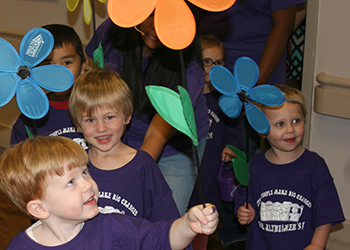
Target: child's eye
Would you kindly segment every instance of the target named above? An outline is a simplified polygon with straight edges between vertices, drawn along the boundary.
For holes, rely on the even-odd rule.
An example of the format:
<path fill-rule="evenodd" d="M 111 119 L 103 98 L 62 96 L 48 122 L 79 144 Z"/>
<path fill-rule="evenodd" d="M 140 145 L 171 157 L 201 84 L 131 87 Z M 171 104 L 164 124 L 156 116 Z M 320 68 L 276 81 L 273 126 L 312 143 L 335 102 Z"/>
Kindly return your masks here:
<path fill-rule="evenodd" d="M 73 63 L 70 61 L 64 61 L 63 64 L 64 66 L 68 66 L 69 65 Z"/>
<path fill-rule="evenodd" d="M 282 125 L 285 123 L 282 122 L 280 122 L 275 125 L 278 127 L 284 126 Z"/>
<path fill-rule="evenodd" d="M 294 119 L 293 122 L 294 123 L 300 123 L 301 121 L 301 119 L 297 118 L 298 119 Z"/>
<path fill-rule="evenodd" d="M 84 176 L 89 175 L 89 172 L 87 168 L 83 169 L 83 171 L 82 175 Z"/>
<path fill-rule="evenodd" d="M 114 116 L 107 116 L 106 119 L 109 120 L 110 120 L 114 118 Z"/>
<path fill-rule="evenodd" d="M 69 181 L 67 185 L 68 187 L 73 185 L 74 183 L 74 179 L 73 179 Z"/>
<path fill-rule="evenodd" d="M 90 123 L 94 121 L 94 119 L 93 118 L 89 118 L 85 120 L 86 122 Z"/>

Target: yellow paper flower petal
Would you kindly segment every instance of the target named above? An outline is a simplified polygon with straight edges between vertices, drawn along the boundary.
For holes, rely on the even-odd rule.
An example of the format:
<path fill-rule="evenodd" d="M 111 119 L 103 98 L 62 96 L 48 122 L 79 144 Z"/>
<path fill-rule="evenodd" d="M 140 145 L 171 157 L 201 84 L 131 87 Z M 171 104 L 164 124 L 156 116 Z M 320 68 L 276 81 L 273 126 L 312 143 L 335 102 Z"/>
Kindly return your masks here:
<path fill-rule="evenodd" d="M 79 2 L 79 0 L 66 0 L 68 10 L 71 12 L 72 12 L 76 9 Z"/>
<path fill-rule="evenodd" d="M 99 0 L 99 2 L 104 3 L 108 0 Z"/>
<path fill-rule="evenodd" d="M 92 14 L 92 10 L 91 5 L 89 0 L 84 0 L 83 2 L 83 6 L 84 20 L 87 26 L 88 25 L 91 23 Z"/>
<path fill-rule="evenodd" d="M 187 5 L 184 0 L 161 0 L 157 6 L 155 11 L 154 22 L 156 32 L 159 39 L 164 45 L 172 49 L 178 50 L 183 49 L 189 46 L 193 40 L 195 36 L 196 30 L 196 25 L 194 17 L 190 9 Z"/>
<path fill-rule="evenodd" d="M 201 8 L 209 11 L 216 12 L 223 11 L 231 7 L 236 1 L 237 0 L 188 0 L 188 1 Z"/>
<path fill-rule="evenodd" d="M 156 6 L 160 0 L 147 0 L 149 1 L 143 0 L 109 0 L 107 4 L 107 9 L 109 16 L 113 22 L 117 25 L 121 27 L 129 28 L 137 25 L 147 19 L 154 10 Z"/>

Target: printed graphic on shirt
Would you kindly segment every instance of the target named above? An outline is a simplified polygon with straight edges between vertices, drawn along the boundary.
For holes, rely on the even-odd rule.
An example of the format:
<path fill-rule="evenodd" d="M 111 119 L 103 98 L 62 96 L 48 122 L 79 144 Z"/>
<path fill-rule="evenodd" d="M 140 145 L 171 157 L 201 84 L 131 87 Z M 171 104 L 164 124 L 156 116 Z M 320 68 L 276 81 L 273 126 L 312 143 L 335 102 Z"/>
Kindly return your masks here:
<path fill-rule="evenodd" d="M 66 134 L 75 133 L 77 133 L 75 127 L 68 127 L 64 128 L 61 128 L 56 130 L 49 134 L 49 136 L 58 136 Z M 85 150 L 89 148 L 89 145 L 87 141 L 83 138 L 77 137 L 79 138 L 72 138 L 73 142 L 74 141 L 84 148 Z M 72 137 L 68 136 L 66 137 L 70 138 Z"/>
<path fill-rule="evenodd" d="M 292 231 L 303 230 L 305 227 L 305 221 L 303 221 L 302 216 L 304 209 L 311 209 L 312 205 L 311 201 L 306 198 L 300 194 L 293 191 L 282 189 L 276 189 L 274 190 L 269 190 L 261 193 L 260 197 L 257 201 L 257 205 L 260 210 L 260 221 L 258 221 L 259 226 L 262 230 L 275 233 L 289 232 Z M 280 197 L 278 197 L 278 201 L 272 201 L 276 196 L 284 196 L 288 197 L 285 201 L 281 201 Z"/>
<path fill-rule="evenodd" d="M 220 119 L 216 113 L 212 110 L 208 108 L 209 122 L 209 131 L 207 136 L 207 140 L 212 139 L 213 139 L 213 133 L 210 129 L 212 125 L 213 121 L 216 121 L 214 122 L 219 123 L 220 121 Z"/>
<path fill-rule="evenodd" d="M 138 212 L 138 211 L 134 205 L 132 204 L 126 199 L 117 194 L 112 193 L 110 192 L 106 192 L 100 191 L 99 194 L 99 199 L 101 202 L 101 199 L 106 199 L 114 201 L 116 203 L 114 207 L 106 205 L 105 207 L 99 206 L 98 207 L 100 212 L 106 214 L 112 213 L 125 214 L 130 215 L 130 212 L 133 216 L 137 216 Z M 117 208 L 115 207 L 119 207 L 119 209 Z"/>

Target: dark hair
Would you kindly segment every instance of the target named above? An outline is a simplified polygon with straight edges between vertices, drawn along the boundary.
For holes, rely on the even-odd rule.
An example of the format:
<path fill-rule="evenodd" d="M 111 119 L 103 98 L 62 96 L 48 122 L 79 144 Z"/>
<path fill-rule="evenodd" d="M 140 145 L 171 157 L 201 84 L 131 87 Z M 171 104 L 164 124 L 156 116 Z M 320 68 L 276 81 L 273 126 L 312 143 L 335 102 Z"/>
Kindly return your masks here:
<path fill-rule="evenodd" d="M 81 59 L 81 64 L 82 66 L 85 61 L 85 56 L 81 40 L 73 28 L 65 25 L 59 24 L 51 24 L 41 27 L 48 30 L 53 35 L 54 39 L 54 48 L 62 48 L 64 44 L 72 44 L 75 48 L 77 52 Z"/>
<path fill-rule="evenodd" d="M 121 28 L 113 24 L 108 31 L 109 37 L 102 42 L 102 45 L 110 43 L 121 52 L 124 58 L 122 64 L 117 66 L 122 69 L 121 75 L 123 79 L 129 86 L 133 95 L 133 105 L 138 114 L 147 113 L 154 116 L 155 112 L 146 94 L 144 86 L 149 85 L 166 86 L 174 90 L 180 85 L 187 87 L 183 80 L 185 77 L 182 68 L 186 69 L 191 60 L 197 60 L 201 65 L 201 51 L 199 39 L 196 37 L 190 46 L 180 51 L 171 49 L 163 46 L 155 50 L 149 60 L 146 69 L 142 69 L 142 56 L 144 43 L 139 33 L 133 28 Z M 182 52 L 184 66 L 181 65 L 180 57 Z M 109 51 L 104 51 L 108 55 Z"/>

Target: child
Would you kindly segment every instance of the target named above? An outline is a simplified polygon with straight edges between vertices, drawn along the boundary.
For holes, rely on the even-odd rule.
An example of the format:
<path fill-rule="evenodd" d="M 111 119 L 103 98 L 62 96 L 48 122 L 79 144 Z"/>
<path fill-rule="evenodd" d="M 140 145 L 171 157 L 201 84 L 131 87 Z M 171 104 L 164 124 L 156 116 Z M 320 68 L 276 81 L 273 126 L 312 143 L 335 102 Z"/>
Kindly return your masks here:
<path fill-rule="evenodd" d="M 70 118 L 68 108 L 68 104 L 71 88 L 62 92 L 49 92 L 47 95 L 50 104 L 48 113 L 42 118 L 34 121 L 21 114 L 13 127 L 11 137 L 11 145 L 13 145 L 28 138 L 29 137 L 25 127 L 28 127 L 32 134 L 35 135 L 34 122 L 36 127 L 36 135 L 64 136 L 70 138 L 85 148 L 87 148 L 85 140 L 83 138 L 82 134 L 77 132 Z M 72 73 L 75 81 L 78 76 L 84 73 L 87 64 L 87 60 L 84 54 L 83 47 L 80 39 L 74 29 L 68 26 L 59 24 L 51 24 L 42 27 L 51 32 L 54 38 L 54 48 L 49 55 L 40 65 L 55 64 L 61 65 L 67 67 Z"/>
<path fill-rule="evenodd" d="M 130 121 L 133 109 L 131 91 L 125 82 L 113 70 L 94 69 L 79 77 L 73 88 L 69 103 L 69 107 L 72 119 L 77 128 L 81 129 L 85 138 L 91 146 L 88 150 L 89 160 L 89 171 L 99 186 L 100 190 L 99 197 L 99 208 L 101 213 L 118 213 L 147 219 L 154 222 L 160 220 L 180 218 L 180 216 L 172 195 L 171 191 L 158 167 L 152 157 L 144 151 L 132 148 L 124 144 L 121 140 L 125 127 Z"/>
<path fill-rule="evenodd" d="M 87 169 L 88 157 L 83 148 L 68 138 L 48 136 L 44 137 L 38 136 L 19 143 L 5 153 L 0 162 L 0 187 L 9 198 L 23 211 L 40 220 L 35 224 L 15 236 L 12 240 L 7 249 L 12 250 L 33 249 L 81 249 L 182 249 L 186 247 L 197 233 L 210 234 L 214 232 L 218 221 L 218 215 L 214 207 L 209 205 L 203 210 L 198 206 L 193 208 L 180 219 L 160 222 L 154 224 L 146 220 L 115 214 L 104 215 L 99 213 L 97 205 L 98 197 L 98 186 L 91 177 Z"/>
<path fill-rule="evenodd" d="M 271 147 L 264 153 L 256 155 L 250 162 L 249 201 L 247 210 L 245 206 L 245 188 L 238 188 L 236 203 L 238 210 L 237 214 L 239 222 L 244 225 L 250 223 L 247 241 L 247 249 L 287 249 L 324 249 L 327 241 L 331 226 L 340 223 L 345 220 L 335 186 L 332 177 L 324 160 L 315 153 L 303 148 L 301 144 L 304 133 L 306 111 L 304 98 L 299 90 L 286 86 L 276 85 L 284 94 L 286 100 L 283 105 L 276 107 L 261 106 L 262 111 L 268 119 L 271 125 L 270 132 L 265 136 Z"/>
<path fill-rule="evenodd" d="M 237 157 L 233 151 L 224 145 L 228 144 L 234 146 L 242 150 L 244 146 L 243 143 L 243 127 L 240 119 L 234 119 L 230 118 L 223 113 L 218 105 L 218 101 L 221 95 L 212 85 L 209 76 L 209 72 L 214 65 L 219 65 L 224 66 L 225 49 L 223 44 L 216 36 L 209 34 L 200 36 L 204 69 L 204 85 L 203 92 L 206 98 L 206 102 L 208 109 L 209 122 L 210 126 L 208 132 L 207 141 L 201 165 L 202 177 L 204 187 L 204 196 L 207 202 L 214 204 L 219 208 L 220 214 L 221 227 L 218 230 L 218 234 L 224 245 L 226 246 L 234 241 L 245 240 L 246 236 L 245 228 L 239 224 L 233 214 L 234 208 L 233 202 L 220 202 L 219 192 L 215 178 L 215 174 L 218 173 L 222 161 L 228 162 Z M 199 184 L 197 180 L 189 205 L 189 207 L 200 204 L 201 198 Z M 205 249 L 205 239 L 197 240 L 201 237 L 198 235 L 193 243 L 193 248 L 197 250 L 201 249 Z M 242 228 L 243 233 L 238 232 L 238 228 Z"/>

